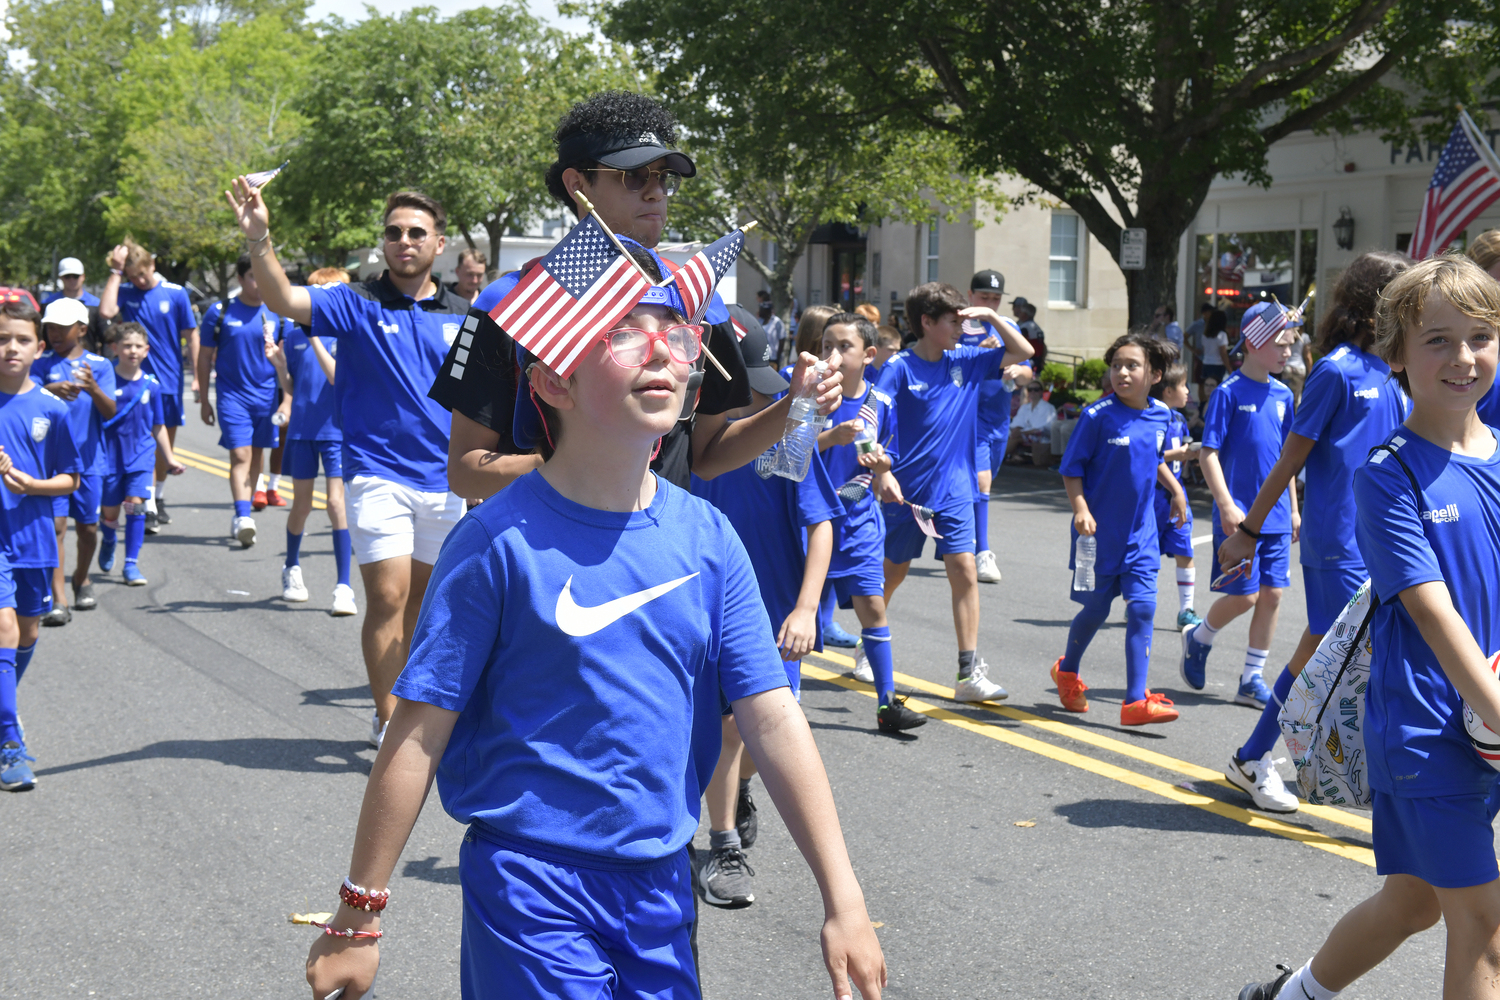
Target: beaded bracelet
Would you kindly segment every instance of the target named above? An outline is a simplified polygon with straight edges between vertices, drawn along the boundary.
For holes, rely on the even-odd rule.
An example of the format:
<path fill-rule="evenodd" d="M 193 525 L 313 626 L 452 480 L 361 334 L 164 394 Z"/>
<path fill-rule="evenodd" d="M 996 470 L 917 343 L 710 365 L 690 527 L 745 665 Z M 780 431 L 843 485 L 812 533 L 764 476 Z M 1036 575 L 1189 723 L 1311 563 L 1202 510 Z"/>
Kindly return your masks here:
<path fill-rule="evenodd" d="M 390 890 L 370 890 L 352 883 L 347 876 L 339 890 L 340 899 L 352 909 L 378 913 L 384 910 L 388 902 L 390 894 Z"/>
<path fill-rule="evenodd" d="M 348 939 L 379 939 L 383 937 L 383 931 L 378 930 L 368 931 L 349 929 L 337 930 L 325 923 L 315 921 L 311 921 L 311 925 L 320 927 L 325 935 L 342 937 Z"/>

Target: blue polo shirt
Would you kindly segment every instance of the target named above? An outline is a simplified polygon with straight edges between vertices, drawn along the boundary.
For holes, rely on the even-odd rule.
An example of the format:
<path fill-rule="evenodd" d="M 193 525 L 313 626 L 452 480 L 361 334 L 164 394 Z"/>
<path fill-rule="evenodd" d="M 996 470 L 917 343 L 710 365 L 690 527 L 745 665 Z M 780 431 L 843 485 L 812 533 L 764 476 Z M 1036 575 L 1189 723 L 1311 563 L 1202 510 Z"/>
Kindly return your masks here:
<path fill-rule="evenodd" d="M 264 411 L 276 407 L 276 371 L 264 354 L 264 321 L 269 320 L 274 324 L 276 340 L 283 341 L 294 324 L 270 311 L 265 305 L 249 306 L 236 297 L 225 302 L 214 303 L 204 314 L 200 329 L 200 346 L 216 350 L 214 365 L 217 395 L 233 397 L 252 413 Z"/>
<path fill-rule="evenodd" d="M 1067 445 L 1060 468 L 1061 475 L 1083 479 L 1083 495 L 1096 522 L 1096 574 L 1113 577 L 1143 563 L 1157 568 L 1160 557 L 1155 506 L 1157 472 L 1168 440 L 1172 411 L 1162 401 L 1149 397 L 1145 409 L 1135 410 L 1111 394 L 1084 408 Z M 1072 540 L 1077 538 L 1076 528 L 1070 528 Z"/>
<path fill-rule="evenodd" d="M 149 351 L 142 364 L 143 369 L 156 377 L 162 392 L 171 395 L 181 395 L 185 383 L 191 385 L 191 374 L 184 378 L 181 341 L 183 332 L 199 326 L 188 293 L 181 286 L 159 277 L 155 288 L 143 292 L 128 282 L 122 282 L 118 292 L 119 321 L 139 322 L 147 331 Z"/>
<path fill-rule="evenodd" d="M 135 380 L 117 379 L 115 388 L 116 414 L 104 427 L 105 449 L 110 475 L 155 470 L 156 444 L 153 434 L 155 427 L 165 422 L 159 384 L 152 375 L 141 372 Z"/>
<path fill-rule="evenodd" d="M 447 455 L 451 424 L 451 413 L 428 395 L 450 346 L 457 338 L 471 304 L 441 285 L 433 296 L 418 301 L 401 292 L 383 276 L 355 284 L 338 283 L 308 288 L 311 301 L 311 335 L 342 340 L 334 389 L 343 431 L 345 480 L 364 474 L 389 480 L 423 492 L 447 492 Z"/>
<path fill-rule="evenodd" d="M 68 430 L 82 462 L 82 474 L 101 475 L 108 471 L 108 463 L 102 441 L 103 418 L 89 393 L 81 392 L 73 401 L 63 401 L 68 409 Z M 112 397 L 115 390 L 115 374 L 111 363 L 99 355 L 85 352 L 76 359 L 62 357 L 49 350 L 34 362 L 31 369 L 31 378 L 40 385 L 73 381 L 74 365 L 88 365 L 102 392 Z"/>
<path fill-rule="evenodd" d="M 293 324 L 282 344 L 293 386 L 288 440 L 329 441 L 343 440 L 337 419 L 334 386 L 329 383 L 304 327 Z M 328 341 L 322 345 L 332 356 L 337 357 L 337 341 Z"/>
<path fill-rule="evenodd" d="M 80 292 L 79 301 L 87 307 L 96 309 L 100 304 L 100 298 L 85 290 Z M 47 293 L 42 299 L 40 304 L 44 307 L 54 301 L 66 297 L 62 289 Z"/>
<path fill-rule="evenodd" d="M 0 393 L 0 445 L 18 470 L 45 480 L 64 473 L 81 473 L 85 470 L 68 425 L 68 404 L 32 383 L 27 390 L 15 395 Z M 52 568 L 59 565 L 52 496 L 20 495 L 0 487 L 0 546 L 13 568 Z"/>
<path fill-rule="evenodd" d="M 1216 449 L 1230 495 L 1242 512 L 1250 509 L 1266 476 L 1279 458 L 1294 417 L 1293 395 L 1290 389 L 1273 377 L 1263 384 L 1236 371 L 1227 378 L 1210 397 L 1206 408 L 1202 447 Z M 1290 533 L 1290 501 L 1284 492 L 1264 521 L 1262 532 L 1271 534 Z M 1214 527 L 1219 528 L 1219 512 L 1215 503 L 1213 518 Z"/>

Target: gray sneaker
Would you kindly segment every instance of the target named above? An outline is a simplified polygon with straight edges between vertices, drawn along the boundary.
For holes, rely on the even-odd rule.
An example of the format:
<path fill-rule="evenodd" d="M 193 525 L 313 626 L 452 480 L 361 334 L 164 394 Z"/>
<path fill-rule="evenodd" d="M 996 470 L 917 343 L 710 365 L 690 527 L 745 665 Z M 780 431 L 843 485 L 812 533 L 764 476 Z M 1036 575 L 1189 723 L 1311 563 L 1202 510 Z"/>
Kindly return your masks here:
<path fill-rule="evenodd" d="M 754 873 L 741 849 L 737 847 L 715 848 L 699 873 L 699 882 L 704 894 L 705 901 L 712 905 L 727 908 L 742 908 L 754 902 L 751 879 Z"/>
<path fill-rule="evenodd" d="M 97 607 L 97 601 L 94 595 L 94 588 L 92 583 L 86 583 L 80 586 L 74 585 L 73 590 L 73 598 L 72 607 L 79 611 L 92 610 Z"/>

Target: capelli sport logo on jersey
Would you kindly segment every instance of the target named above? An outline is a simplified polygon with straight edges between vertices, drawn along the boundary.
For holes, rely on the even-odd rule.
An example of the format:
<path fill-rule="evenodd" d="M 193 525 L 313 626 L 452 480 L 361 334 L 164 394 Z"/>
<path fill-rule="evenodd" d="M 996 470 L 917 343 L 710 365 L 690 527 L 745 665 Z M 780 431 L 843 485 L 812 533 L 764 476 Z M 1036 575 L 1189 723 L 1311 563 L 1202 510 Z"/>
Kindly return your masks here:
<path fill-rule="evenodd" d="M 1379 386 L 1356 390 L 1352 393 L 1354 397 L 1360 399 L 1374 400 L 1380 398 Z"/>
<path fill-rule="evenodd" d="M 1238 411 L 1253 413 L 1257 412 L 1257 405 L 1253 403 L 1248 404 L 1242 404 L 1238 406 Z"/>
<path fill-rule="evenodd" d="M 31 426 L 31 436 L 34 442 L 40 443 L 44 441 L 51 427 L 51 419 L 44 417 L 34 417 Z"/>
<path fill-rule="evenodd" d="M 1450 504 L 1442 508 L 1432 510 L 1422 511 L 1421 519 L 1436 524 L 1457 522 L 1460 517 L 1459 510 L 1456 504 Z"/>
<path fill-rule="evenodd" d="M 1111 445 L 1123 447 L 1129 447 L 1131 441 L 1130 437 L 1127 435 L 1108 439 L 1107 438 L 1107 443 Z"/>

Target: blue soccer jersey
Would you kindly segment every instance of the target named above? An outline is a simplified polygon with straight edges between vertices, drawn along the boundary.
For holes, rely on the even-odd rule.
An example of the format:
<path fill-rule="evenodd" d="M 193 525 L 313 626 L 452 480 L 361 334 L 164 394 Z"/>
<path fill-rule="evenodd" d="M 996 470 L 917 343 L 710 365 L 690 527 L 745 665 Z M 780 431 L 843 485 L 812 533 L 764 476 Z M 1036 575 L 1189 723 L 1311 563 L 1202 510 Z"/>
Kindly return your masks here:
<path fill-rule="evenodd" d="M 1294 404 L 1291 390 L 1274 378 L 1262 383 L 1237 372 L 1228 377 L 1210 397 L 1206 409 L 1202 446 L 1216 450 L 1229 493 L 1243 513 L 1251 507 L 1266 476 L 1279 458 L 1294 417 Z M 1263 523 L 1262 532 L 1270 534 L 1291 533 L 1290 501 L 1284 492 Z M 1220 526 L 1217 503 L 1213 512 L 1213 525 Z"/>
<path fill-rule="evenodd" d="M 377 476 L 425 492 L 447 492 L 447 453 L 452 415 L 427 394 L 470 307 L 467 301 L 441 286 L 433 297 L 414 301 L 383 277 L 351 285 L 341 283 L 309 288 L 312 318 L 310 334 L 343 341 L 334 389 L 343 432 L 345 480 L 361 475 Z"/>
<path fill-rule="evenodd" d="M 0 444 L 17 469 L 40 480 L 66 473 L 82 474 L 83 464 L 68 427 L 68 405 L 33 383 L 27 391 L 14 395 L 0 393 Z M 0 489 L 0 545 L 13 568 L 52 568 L 59 565 L 52 496 L 17 495 L 8 489 Z"/>
<path fill-rule="evenodd" d="M 1013 390 L 1006 387 L 1004 379 L 989 379 L 982 383 L 979 390 L 978 420 L 980 437 L 997 439 L 1003 441 L 1008 434 L 1011 417 Z M 963 346 L 977 347 L 991 337 L 999 338 L 999 332 L 989 323 L 970 319 L 963 322 L 959 343 Z M 1002 317 L 1003 321 L 1020 337 L 1019 325 Z"/>
<path fill-rule="evenodd" d="M 820 455 L 834 489 L 864 486 L 864 493 L 856 501 L 841 497 L 843 517 L 834 521 L 835 538 L 829 573 L 830 578 L 850 575 L 871 559 L 878 565 L 882 562 L 885 521 L 879 500 L 871 487 L 872 477 L 870 471 L 858 462 L 859 451 L 855 444 L 831 446 Z M 877 441 L 890 453 L 895 447 L 895 421 L 890 399 L 866 380 L 864 394 L 857 397 L 846 396 L 830 417 L 835 425 L 859 419 L 874 433 Z"/>
<path fill-rule="evenodd" d="M 1463 719 L 1463 701 L 1399 599 L 1402 591 L 1421 583 L 1444 581 L 1456 610 L 1486 656 L 1500 651 L 1500 591 L 1488 584 L 1500 578 L 1500 448 L 1484 460 L 1457 455 L 1402 428 L 1388 438 L 1421 487 L 1419 496 L 1394 456 L 1378 451 L 1355 473 L 1353 490 L 1357 509 L 1356 536 L 1376 594 L 1381 600 L 1370 629 L 1372 660 L 1366 700 L 1366 748 L 1372 789 L 1400 796 L 1425 797 L 1487 793 L 1497 780 L 1496 771 L 1478 757 L 1468 740 Z"/>
<path fill-rule="evenodd" d="M 944 353 L 939 360 L 928 362 L 909 349 L 893 356 L 881 370 L 877 387 L 894 402 L 897 426 L 894 473 L 906 498 L 933 509 L 947 509 L 957 504 L 974 502 L 976 477 L 975 454 L 978 437 L 979 388 L 984 381 L 998 378 L 1004 364 L 1005 350 L 959 347 Z"/>
<path fill-rule="evenodd" d="M 165 422 L 159 381 L 142 371 L 134 381 L 118 378 L 115 391 L 116 415 L 104 425 L 104 439 L 110 475 L 155 470 L 156 444 L 153 434 L 154 427 Z"/>
<path fill-rule="evenodd" d="M 252 412 L 276 405 L 276 372 L 264 353 L 264 322 L 269 319 L 274 325 L 276 341 L 284 341 L 294 325 L 262 305 L 251 307 L 234 298 L 225 303 L 216 303 L 205 312 L 200 330 L 200 346 L 215 349 L 214 367 L 216 391 L 219 397 L 232 396 Z"/>
<path fill-rule="evenodd" d="M 155 288 L 143 292 L 127 282 L 121 284 L 118 293 L 119 320 L 139 323 L 147 330 L 149 351 L 141 366 L 156 378 L 165 394 L 178 395 L 191 383 L 191 374 L 184 378 L 181 341 L 182 333 L 198 325 L 188 294 L 180 285 L 159 278 Z"/>
<path fill-rule="evenodd" d="M 1373 447 L 1384 442 L 1405 419 L 1411 405 L 1382 360 L 1346 342 L 1316 363 L 1308 376 L 1291 431 L 1316 442 L 1306 461 L 1306 490 L 1300 537 L 1300 563 L 1310 568 L 1363 567 L 1355 536 L 1354 475 Z"/>
<path fill-rule="evenodd" d="M 288 440 L 338 441 L 343 438 L 336 417 L 334 387 L 329 383 L 305 329 L 293 324 L 282 343 L 292 384 L 292 403 L 288 429 Z M 337 341 L 331 340 L 322 343 L 330 355 L 337 356 Z"/>
<path fill-rule="evenodd" d="M 1067 445 L 1060 469 L 1062 476 L 1082 478 L 1084 497 L 1096 522 L 1096 574 L 1113 577 L 1144 561 L 1154 568 L 1160 557 L 1154 502 L 1158 470 L 1167 441 L 1172 411 L 1161 400 L 1149 399 L 1146 408 L 1136 411 L 1111 394 L 1084 408 Z M 1076 540 L 1076 527 L 1070 536 Z"/>
<path fill-rule="evenodd" d="M 488 836 L 527 854 L 597 868 L 637 867 L 675 855 L 690 841 L 698 825 L 699 801 L 716 765 L 721 739 L 721 697 L 732 701 L 788 684 L 752 568 L 737 534 L 719 511 L 657 477 L 657 493 L 645 511 L 622 513 L 594 510 L 565 499 L 533 471 L 469 513 L 450 534 L 437 561 L 395 695 L 460 713 L 436 777 L 445 810 L 459 822 L 480 824 Z"/>
<path fill-rule="evenodd" d="M 89 393 L 81 392 L 72 401 L 65 401 L 68 408 L 68 429 L 83 464 L 82 473 L 89 475 L 103 475 L 107 470 L 108 464 L 103 445 L 102 432 L 103 418 Z M 99 355 L 86 352 L 76 359 L 65 358 L 49 350 L 34 362 L 31 369 L 31 379 L 40 385 L 74 381 L 75 366 L 87 365 L 102 392 L 113 398 L 115 387 L 115 375 L 111 363 Z"/>

